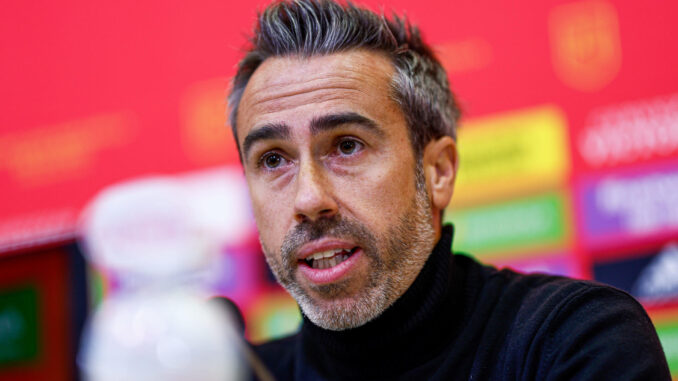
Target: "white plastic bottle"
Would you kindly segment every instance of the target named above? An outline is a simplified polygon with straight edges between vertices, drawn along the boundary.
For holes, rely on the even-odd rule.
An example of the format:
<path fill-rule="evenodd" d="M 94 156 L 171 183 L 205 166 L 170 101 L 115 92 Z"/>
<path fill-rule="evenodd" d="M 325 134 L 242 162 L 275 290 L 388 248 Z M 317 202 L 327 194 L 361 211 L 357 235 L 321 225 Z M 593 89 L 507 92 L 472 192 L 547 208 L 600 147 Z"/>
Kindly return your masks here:
<path fill-rule="evenodd" d="M 117 281 L 117 285 L 90 318 L 82 341 L 78 360 L 84 379 L 93 381 L 200 380 L 208 381 L 239 380 L 245 377 L 242 357 L 239 353 L 239 340 L 230 315 L 213 303 L 208 303 L 204 280 L 216 252 L 208 236 L 202 231 L 200 222 L 181 183 L 167 178 L 152 178 L 118 185 L 105 190 L 93 201 L 83 218 L 82 232 L 89 260 L 98 268 L 109 273 Z"/>

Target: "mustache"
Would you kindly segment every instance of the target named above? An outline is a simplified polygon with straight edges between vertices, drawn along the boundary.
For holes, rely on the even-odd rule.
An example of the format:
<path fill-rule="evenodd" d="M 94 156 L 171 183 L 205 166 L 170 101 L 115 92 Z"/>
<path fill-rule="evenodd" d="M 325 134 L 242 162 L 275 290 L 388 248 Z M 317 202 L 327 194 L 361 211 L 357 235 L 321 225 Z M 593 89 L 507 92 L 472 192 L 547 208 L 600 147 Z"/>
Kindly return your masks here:
<path fill-rule="evenodd" d="M 339 215 L 334 215 L 330 217 L 321 218 L 315 221 L 304 221 L 295 226 L 292 231 L 285 236 L 281 248 L 282 260 L 289 263 L 296 262 L 295 254 L 304 244 L 329 236 L 354 241 L 357 245 L 372 252 L 375 246 L 375 239 L 366 227 L 357 221 L 345 219 Z"/>

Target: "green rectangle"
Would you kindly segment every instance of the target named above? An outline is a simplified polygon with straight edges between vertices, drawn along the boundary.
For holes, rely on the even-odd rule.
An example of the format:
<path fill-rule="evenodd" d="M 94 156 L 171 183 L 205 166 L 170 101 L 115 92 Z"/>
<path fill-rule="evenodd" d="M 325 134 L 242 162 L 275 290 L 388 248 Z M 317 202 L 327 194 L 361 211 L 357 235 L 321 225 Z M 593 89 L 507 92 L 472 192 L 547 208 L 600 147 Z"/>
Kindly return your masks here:
<path fill-rule="evenodd" d="M 655 327 L 665 353 L 671 374 L 674 376 L 678 375 L 678 321 L 674 321 L 669 323 L 656 324 Z"/>
<path fill-rule="evenodd" d="M 38 357 L 39 346 L 38 319 L 38 292 L 34 286 L 24 286 L 0 291 L 0 367 L 32 361 Z"/>
<path fill-rule="evenodd" d="M 528 247 L 557 245 L 564 242 L 566 235 L 565 203 L 562 196 L 558 194 L 549 194 L 536 197 L 475 208 L 462 210 L 447 210 L 445 217 L 446 222 L 455 223 L 454 251 L 461 251 L 480 256 L 500 252 L 515 251 Z"/>

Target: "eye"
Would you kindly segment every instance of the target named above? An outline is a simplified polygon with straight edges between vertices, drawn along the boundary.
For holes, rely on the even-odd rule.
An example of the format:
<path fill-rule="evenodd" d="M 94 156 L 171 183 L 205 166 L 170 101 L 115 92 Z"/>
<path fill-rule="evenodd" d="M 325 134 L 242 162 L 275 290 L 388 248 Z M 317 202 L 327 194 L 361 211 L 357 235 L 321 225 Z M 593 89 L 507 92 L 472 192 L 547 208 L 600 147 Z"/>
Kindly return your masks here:
<path fill-rule="evenodd" d="M 260 161 L 260 164 L 269 169 L 274 169 L 280 166 L 285 163 L 285 159 L 281 154 L 274 152 L 263 155 Z"/>
<path fill-rule="evenodd" d="M 340 141 L 338 145 L 338 148 L 341 153 L 345 155 L 349 155 L 353 154 L 360 149 L 360 148 L 362 144 L 354 140 L 350 139 L 346 139 L 341 141 Z"/>

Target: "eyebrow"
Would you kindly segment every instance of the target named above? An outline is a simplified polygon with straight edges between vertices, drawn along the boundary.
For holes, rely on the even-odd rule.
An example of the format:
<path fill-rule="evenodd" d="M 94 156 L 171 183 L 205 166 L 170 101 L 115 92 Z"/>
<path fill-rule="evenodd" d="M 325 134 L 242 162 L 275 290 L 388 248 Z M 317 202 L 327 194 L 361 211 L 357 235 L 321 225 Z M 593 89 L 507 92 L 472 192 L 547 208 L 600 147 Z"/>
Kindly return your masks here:
<path fill-rule="evenodd" d="M 310 131 L 312 135 L 316 135 L 322 132 L 331 130 L 347 124 L 352 124 L 358 126 L 375 134 L 381 138 L 385 135 L 384 131 L 373 120 L 354 112 L 344 112 L 346 113 L 329 114 L 313 118 L 310 123 Z M 289 139 L 291 134 L 289 126 L 283 123 L 271 123 L 262 126 L 251 131 L 245 138 L 243 142 L 243 147 L 244 157 L 247 157 L 252 146 L 258 141 L 276 139 Z"/>
<path fill-rule="evenodd" d="M 366 117 L 354 112 L 348 112 L 344 113 L 332 114 L 317 117 L 313 119 L 310 124 L 310 130 L 312 135 L 316 135 L 321 132 L 330 130 L 346 124 L 353 124 L 363 128 L 381 137 L 384 137 L 384 131 L 380 128 L 376 122 Z"/>
<path fill-rule="evenodd" d="M 280 139 L 288 139 L 290 136 L 290 128 L 286 124 L 280 123 L 273 123 L 271 124 L 267 124 L 249 132 L 245 138 L 243 144 L 243 148 L 244 156 L 247 157 L 249 151 L 254 143 L 261 140 Z"/>

